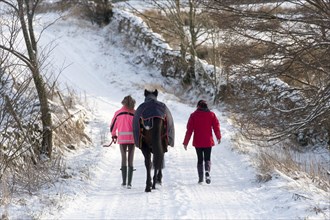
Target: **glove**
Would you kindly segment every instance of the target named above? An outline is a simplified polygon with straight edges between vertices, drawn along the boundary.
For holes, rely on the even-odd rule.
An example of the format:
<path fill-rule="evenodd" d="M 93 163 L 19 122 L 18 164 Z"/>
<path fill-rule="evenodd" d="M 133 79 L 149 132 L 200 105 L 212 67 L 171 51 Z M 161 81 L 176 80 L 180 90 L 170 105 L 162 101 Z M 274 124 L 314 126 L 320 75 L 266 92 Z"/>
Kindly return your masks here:
<path fill-rule="evenodd" d="M 217 140 L 219 145 L 221 143 L 221 139 L 220 139 Z"/>
<path fill-rule="evenodd" d="M 117 136 L 112 136 L 112 140 L 116 145 L 117 140 Z"/>

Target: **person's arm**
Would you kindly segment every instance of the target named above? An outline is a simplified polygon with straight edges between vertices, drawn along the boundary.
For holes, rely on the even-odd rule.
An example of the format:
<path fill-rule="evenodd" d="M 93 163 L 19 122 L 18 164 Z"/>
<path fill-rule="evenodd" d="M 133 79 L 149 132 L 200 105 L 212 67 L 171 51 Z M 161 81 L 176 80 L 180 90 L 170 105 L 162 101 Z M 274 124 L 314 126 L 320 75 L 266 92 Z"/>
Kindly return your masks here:
<path fill-rule="evenodd" d="M 222 138 L 220 129 L 220 125 L 219 121 L 214 113 L 212 128 L 213 126 L 213 130 L 217 139 L 218 144 L 222 143 L 221 142 L 221 138 Z"/>
<path fill-rule="evenodd" d="M 117 111 L 112 119 L 110 126 L 110 132 L 112 136 L 112 137 L 116 136 L 117 126 L 117 122 L 116 124 L 117 118 Z"/>
<path fill-rule="evenodd" d="M 188 121 L 187 126 L 186 125 L 187 129 L 185 135 L 184 142 L 183 140 L 183 145 L 185 149 L 186 150 L 187 150 L 187 146 L 190 140 L 192 134 L 194 130 L 193 127 L 193 119 L 191 115 Z"/>

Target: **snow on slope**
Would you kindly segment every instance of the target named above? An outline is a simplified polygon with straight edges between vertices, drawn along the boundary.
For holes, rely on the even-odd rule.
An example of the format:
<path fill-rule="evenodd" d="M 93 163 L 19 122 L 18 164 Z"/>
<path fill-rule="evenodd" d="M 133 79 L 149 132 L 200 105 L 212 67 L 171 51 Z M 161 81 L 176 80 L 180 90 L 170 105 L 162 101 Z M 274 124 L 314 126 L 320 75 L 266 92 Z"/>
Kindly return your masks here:
<path fill-rule="evenodd" d="M 109 123 L 115 111 L 121 106 L 120 102 L 124 96 L 131 94 L 137 101 L 138 106 L 143 100 L 144 85 L 152 83 L 166 88 L 167 80 L 161 77 L 157 70 L 134 64 L 134 53 L 125 51 L 116 40 L 120 35 L 112 37 L 110 42 L 108 28 L 100 29 L 78 21 L 69 19 L 60 21 L 47 29 L 42 38 L 43 45 L 56 39 L 57 46 L 53 52 L 53 60 L 58 67 L 70 64 L 59 77 L 64 89 L 68 85 L 73 87 L 79 94 L 86 95 L 89 104 L 85 107 L 91 110 L 88 131 L 94 142 L 92 146 L 67 153 L 67 172 L 73 178 L 62 180 L 31 198 L 27 197 L 26 205 L 19 210 L 18 204 L 11 204 L 8 209 L 9 219 L 22 219 L 36 218 L 45 219 L 297 219 L 304 218 L 329 219 L 329 202 L 326 196 L 316 192 L 306 191 L 293 180 L 277 176 L 267 183 L 258 183 L 255 179 L 256 171 L 251 165 L 246 155 L 241 155 L 232 150 L 232 137 L 235 131 L 225 113 L 222 109 L 214 110 L 219 117 L 223 137 L 222 143 L 213 147 L 211 174 L 213 182 L 209 185 L 197 185 L 196 154 L 191 144 L 186 152 L 182 146 L 186 123 L 190 114 L 195 108 L 180 102 L 178 98 L 169 93 L 160 92 L 158 99 L 167 104 L 173 115 L 176 131 L 175 146 L 166 153 L 163 185 L 150 193 L 145 193 L 145 171 L 142 153 L 137 148 L 135 152 L 135 169 L 132 189 L 121 188 L 120 154 L 118 145 L 103 149 L 102 144 L 110 142 Z M 200 97 L 192 97 L 196 102 Z M 48 206 L 44 206 L 46 198 Z"/>
<path fill-rule="evenodd" d="M 68 55 L 72 64 L 63 74 L 63 78 L 69 79 L 72 84 L 87 94 L 93 104 L 95 120 L 91 125 L 91 132 L 95 145 L 88 149 L 82 151 L 82 157 L 88 157 L 90 177 L 83 187 L 83 192 L 77 191 L 76 199 L 67 203 L 64 209 L 50 212 L 45 218 L 73 219 L 263 219 L 276 218 L 291 219 L 307 217 L 314 214 L 307 209 L 317 206 L 312 195 L 306 195 L 309 199 L 299 199 L 295 200 L 294 195 L 303 193 L 296 189 L 293 183 L 279 177 L 265 184 L 260 184 L 255 181 L 255 171 L 244 156 L 239 155 L 232 150 L 231 136 L 234 131 L 225 115 L 217 110 L 221 124 L 223 139 L 222 143 L 214 148 L 212 158 L 212 185 L 197 185 L 196 157 L 194 149 L 190 146 L 187 152 L 181 147 L 187 120 L 194 107 L 179 102 L 178 98 L 166 93 L 160 93 L 159 100 L 165 102 L 172 112 L 175 121 L 176 131 L 175 147 L 170 149 L 166 156 L 166 167 L 164 171 L 164 184 L 152 193 L 144 193 L 145 173 L 142 153 L 137 148 L 135 155 L 135 170 L 133 180 L 133 189 L 129 190 L 120 187 L 120 155 L 117 144 L 110 148 L 102 148 L 100 141 L 102 134 L 106 133 L 109 142 L 108 124 L 116 109 L 120 107 L 120 101 L 125 95 L 130 94 L 136 99 L 138 104 L 143 101 L 143 89 L 145 84 L 152 83 L 164 85 L 165 80 L 157 74 L 158 70 L 132 64 L 134 54 L 126 52 L 118 45 L 103 40 L 107 38 L 107 31 L 87 28 L 71 30 L 60 26 L 62 36 L 56 52 Z M 54 26 L 49 30 L 52 34 L 59 30 L 59 26 Z M 80 157 L 75 157 L 72 163 L 78 163 Z"/>

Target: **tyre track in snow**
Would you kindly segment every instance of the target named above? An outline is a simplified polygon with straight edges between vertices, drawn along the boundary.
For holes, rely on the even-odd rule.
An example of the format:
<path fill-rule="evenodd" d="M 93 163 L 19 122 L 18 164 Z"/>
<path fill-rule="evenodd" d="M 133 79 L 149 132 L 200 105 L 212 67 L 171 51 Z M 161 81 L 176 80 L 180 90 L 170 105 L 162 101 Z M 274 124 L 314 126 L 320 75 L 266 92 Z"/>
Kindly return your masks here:
<path fill-rule="evenodd" d="M 94 164 L 91 164 L 89 170 L 89 181 L 86 183 L 84 192 L 77 200 L 73 202 L 74 206 L 69 208 L 65 210 L 60 218 L 67 219 L 82 219 L 82 215 L 84 219 L 98 219 L 113 215 L 111 206 L 116 206 L 119 202 L 117 197 L 113 195 L 114 191 L 112 182 L 119 182 L 119 176 L 113 175 L 115 171 L 114 165 L 109 162 L 115 158 L 114 150 L 110 150 L 107 152 L 100 146 L 95 146 L 95 149 L 89 149 L 90 156 L 98 163 Z M 102 180 L 102 185 L 97 181 Z"/>
<path fill-rule="evenodd" d="M 218 152 L 213 152 L 211 176 L 212 174 L 212 181 L 209 185 L 205 183 L 201 185 L 197 183 L 198 178 L 196 165 L 197 161 L 195 154 L 195 150 L 191 147 L 189 157 L 185 158 L 183 156 L 184 152 L 178 153 L 172 161 L 171 166 L 180 168 L 170 170 L 168 173 L 177 173 L 171 176 L 174 188 L 169 192 L 173 194 L 178 208 L 178 218 L 183 219 L 254 219 L 262 213 L 262 210 L 251 210 L 251 204 L 258 204 L 258 195 L 253 195 L 253 180 L 241 178 L 247 175 L 246 174 L 242 175 L 238 172 L 239 168 L 236 169 L 237 163 L 224 158 L 229 150 L 224 146 L 215 146 L 224 148 L 219 151 L 223 157 L 219 158 L 214 155 Z M 202 209 L 193 209 L 200 206 Z M 246 188 L 241 188 L 242 184 Z M 229 159 L 233 159 L 232 155 Z"/>
<path fill-rule="evenodd" d="M 224 211 L 222 218 L 229 219 L 251 219 L 262 218 L 261 212 L 258 209 L 258 194 L 251 193 L 250 191 L 256 187 L 253 183 L 254 172 L 246 167 L 246 163 L 227 146 L 219 145 L 214 148 L 212 155 L 212 187 L 214 187 L 214 196 L 221 199 L 218 200 L 218 208 Z M 256 204 L 256 210 L 251 210 L 251 204 Z M 243 173 L 241 173 L 243 169 Z"/>
<path fill-rule="evenodd" d="M 186 153 L 179 144 L 183 140 L 182 131 L 184 126 L 179 124 L 177 130 L 181 130 L 181 134 L 177 139 L 178 146 L 168 152 L 166 160 L 168 164 L 164 175 L 171 184 L 170 193 L 174 199 L 177 209 L 177 218 L 182 219 L 247 219 L 268 218 L 269 207 L 264 207 L 262 203 L 262 198 L 258 192 L 258 185 L 254 180 L 255 172 L 253 168 L 247 166 L 247 161 L 241 156 L 231 150 L 228 143 L 230 137 L 225 135 L 223 139 L 223 143 L 214 147 L 212 151 L 212 164 L 211 173 L 212 181 L 209 185 L 205 183 L 201 185 L 197 184 L 198 177 L 197 172 L 197 159 L 195 150 L 192 146 L 188 146 L 188 150 Z M 251 204 L 255 204 L 255 210 L 251 210 Z M 174 114 L 174 118 L 178 118 L 182 117 Z M 228 134 L 228 131 L 223 130 L 223 134 Z M 197 210 L 196 207 L 202 207 Z"/>

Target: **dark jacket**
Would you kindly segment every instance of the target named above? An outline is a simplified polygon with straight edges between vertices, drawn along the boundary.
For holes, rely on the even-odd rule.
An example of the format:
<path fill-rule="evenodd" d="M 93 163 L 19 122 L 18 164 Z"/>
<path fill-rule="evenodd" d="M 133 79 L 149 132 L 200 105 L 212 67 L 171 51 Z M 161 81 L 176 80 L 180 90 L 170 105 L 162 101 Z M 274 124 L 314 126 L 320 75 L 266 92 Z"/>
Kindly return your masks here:
<path fill-rule="evenodd" d="M 159 117 L 163 119 L 167 122 L 167 136 L 166 134 L 168 146 L 169 145 L 173 147 L 174 145 L 175 132 L 173 120 L 171 113 L 165 104 L 157 100 L 157 97 L 151 94 L 146 97 L 144 102 L 136 109 L 133 120 L 133 130 L 135 145 L 140 148 L 141 148 L 140 143 L 140 119 L 146 120 L 147 119 L 155 117 Z"/>
<path fill-rule="evenodd" d="M 214 142 L 212 132 L 212 128 L 214 132 L 217 139 L 219 140 L 221 139 L 220 124 L 215 114 L 207 109 L 203 109 L 199 108 L 196 111 L 191 114 L 187 124 L 187 128 L 183 144 L 187 146 L 191 137 L 192 133 L 194 133 L 192 146 L 199 148 L 203 148 L 210 147 L 214 146 Z"/>

